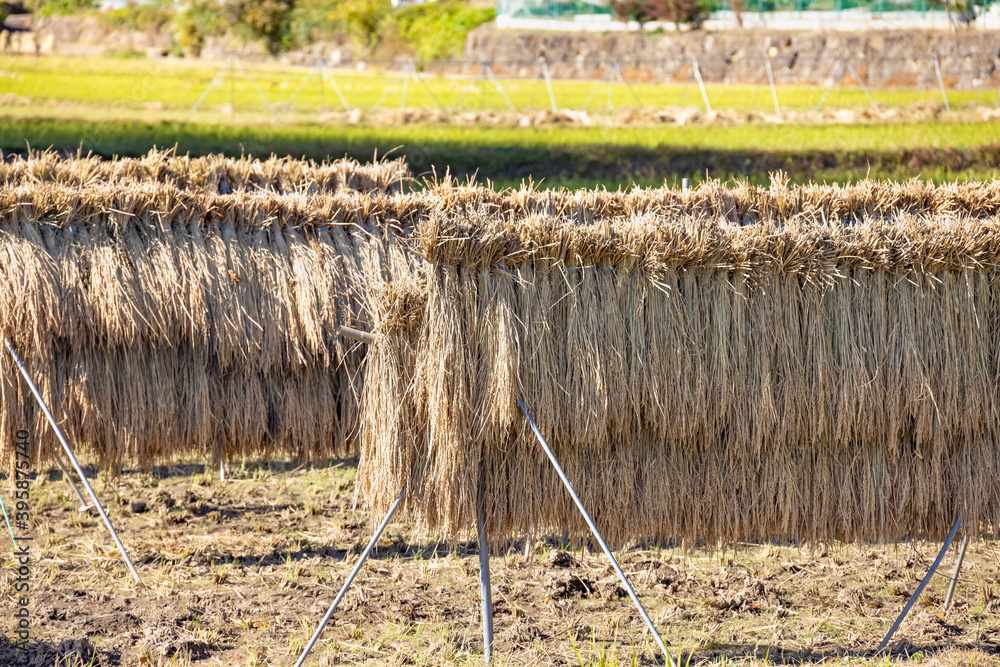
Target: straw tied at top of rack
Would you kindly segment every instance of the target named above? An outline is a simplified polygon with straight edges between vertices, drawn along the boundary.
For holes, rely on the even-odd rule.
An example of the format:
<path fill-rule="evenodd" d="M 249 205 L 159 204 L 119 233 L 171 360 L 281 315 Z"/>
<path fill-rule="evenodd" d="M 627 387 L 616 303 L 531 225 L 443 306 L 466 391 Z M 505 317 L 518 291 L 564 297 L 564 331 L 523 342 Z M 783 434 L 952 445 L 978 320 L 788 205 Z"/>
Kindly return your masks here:
<path fill-rule="evenodd" d="M 399 240 L 407 223 L 395 217 L 395 198 L 348 192 L 322 195 L 257 193 L 211 194 L 147 182 L 82 188 L 40 183 L 0 191 L 0 335 L 10 338 L 36 378 L 43 395 L 71 440 L 106 466 L 162 463 L 185 451 L 222 459 L 278 454 L 313 460 L 353 453 L 359 408 L 361 350 L 335 335 L 339 325 L 367 326 L 367 287 L 412 270 L 413 258 Z M 42 464 L 57 443 L 7 354 L 0 356 L 0 433 L 29 427 Z M 9 467 L 14 456 L 9 439 L 0 439 L 0 462 Z"/>
<path fill-rule="evenodd" d="M 406 505 L 423 528 L 452 535 L 473 525 L 481 485 L 489 531 L 498 536 L 563 527 L 580 535 L 587 531 L 517 407 L 523 399 L 602 532 L 612 541 L 656 536 L 729 541 L 748 539 L 896 539 L 947 534 L 957 515 L 971 526 L 996 526 L 1000 515 L 1000 410 L 1000 285 L 995 272 L 1000 251 L 1000 219 L 960 210 L 907 213 L 900 207 L 875 216 L 830 222 L 822 215 L 770 215 L 745 225 L 696 214 L 640 214 L 580 223 L 556 216 L 479 217 L 474 214 L 430 216 L 417 231 L 426 261 L 426 283 L 380 291 L 373 298 L 377 340 L 369 351 L 364 390 L 359 488 L 378 517 L 406 486 Z"/>

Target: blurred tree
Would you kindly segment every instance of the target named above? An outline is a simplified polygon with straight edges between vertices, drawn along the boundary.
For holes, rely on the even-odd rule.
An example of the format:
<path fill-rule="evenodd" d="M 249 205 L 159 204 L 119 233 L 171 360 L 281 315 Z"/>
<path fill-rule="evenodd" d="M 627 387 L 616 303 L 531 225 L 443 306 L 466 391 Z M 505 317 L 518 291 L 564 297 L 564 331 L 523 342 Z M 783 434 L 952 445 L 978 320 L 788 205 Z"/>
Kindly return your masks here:
<path fill-rule="evenodd" d="M 684 24 L 700 25 L 706 15 L 707 7 L 705 0 L 611 0 L 611 6 L 617 18 L 624 22 L 635 21 L 640 24 L 640 31 L 649 21 L 661 21 L 672 22 L 679 25 Z"/>
<path fill-rule="evenodd" d="M 184 9 L 177 11 L 174 15 L 175 42 L 178 55 L 199 56 L 201 52 L 207 37 L 220 35 L 224 34 L 229 27 L 223 13 L 223 6 L 214 0 L 195 0 Z"/>
<path fill-rule="evenodd" d="M 346 29 L 364 48 L 371 49 L 378 44 L 382 36 L 384 26 L 392 11 L 390 0 L 344 0 L 329 16 L 330 20 L 342 22 Z"/>
<path fill-rule="evenodd" d="M 293 0 L 227 0 L 225 4 L 225 12 L 229 18 L 245 32 L 250 39 L 262 39 L 273 56 L 289 46 L 288 41 L 290 37 L 289 25 L 293 6 Z"/>
<path fill-rule="evenodd" d="M 956 12 L 958 20 L 967 25 L 971 24 L 977 17 L 977 7 L 974 0 L 931 0 L 932 4 L 945 8 L 947 15 L 950 29 L 954 30 L 956 26 Z"/>
<path fill-rule="evenodd" d="M 459 57 L 462 52 L 468 33 L 475 28 L 494 19 L 496 11 L 491 7 L 472 7 L 469 3 L 458 0 L 439 0 L 441 1 L 406 7 L 395 12 L 393 21 L 402 39 L 416 47 L 417 57 L 422 60 L 429 60 Z"/>

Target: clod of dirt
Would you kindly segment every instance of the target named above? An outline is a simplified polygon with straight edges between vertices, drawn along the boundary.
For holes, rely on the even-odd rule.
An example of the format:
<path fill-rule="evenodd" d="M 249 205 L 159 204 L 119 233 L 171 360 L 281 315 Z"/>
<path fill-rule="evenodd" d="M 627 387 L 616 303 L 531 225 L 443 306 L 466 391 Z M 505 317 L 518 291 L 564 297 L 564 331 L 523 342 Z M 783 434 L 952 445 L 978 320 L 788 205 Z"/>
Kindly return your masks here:
<path fill-rule="evenodd" d="M 671 567 L 665 565 L 661 562 L 653 560 L 638 561 L 630 568 L 635 574 L 631 575 L 630 579 L 633 584 L 642 588 L 652 588 L 656 586 L 662 586 L 668 589 L 680 579 L 678 572 Z"/>
<path fill-rule="evenodd" d="M 176 628 L 163 624 L 151 624 L 143 627 L 143 646 L 150 652 L 168 658 L 175 656 L 184 656 L 194 660 L 203 659 L 209 656 L 209 645 L 203 642 L 180 639 Z"/>
<path fill-rule="evenodd" d="M 870 596 L 860 589 L 852 588 L 845 588 L 839 592 L 836 598 L 837 602 L 852 610 L 860 612 L 871 600 Z"/>
<path fill-rule="evenodd" d="M 569 553 L 562 551 L 554 551 L 549 558 L 549 564 L 555 567 L 566 568 L 573 567 L 576 563 L 575 559 Z"/>
<path fill-rule="evenodd" d="M 530 623 L 519 621 L 504 632 L 503 636 L 505 640 L 521 644 L 526 644 L 531 642 L 538 638 L 543 636 L 537 625 Z"/>
<path fill-rule="evenodd" d="M 588 597 L 594 593 L 595 587 L 592 581 L 574 572 L 550 576 L 545 583 L 545 589 L 551 599 L 561 599 L 573 597 Z"/>
<path fill-rule="evenodd" d="M 85 663 L 92 661 L 94 653 L 94 649 L 86 638 L 80 638 L 78 639 L 70 639 L 61 641 L 55 648 L 55 652 L 60 658 L 57 662 L 64 662 L 68 664 L 78 661 Z"/>
<path fill-rule="evenodd" d="M 607 599 L 617 599 L 627 596 L 627 591 L 621 585 L 617 578 L 610 578 L 599 581 L 597 587 L 602 598 Z"/>
<path fill-rule="evenodd" d="M 918 650 L 910 641 L 904 638 L 890 646 L 890 654 L 896 656 L 904 656 L 908 658 L 910 656 Z"/>
<path fill-rule="evenodd" d="M 710 605 L 720 609 L 730 610 L 735 612 L 760 613 L 765 607 L 774 607 L 779 608 L 784 607 L 781 597 L 773 590 L 757 579 L 749 577 L 744 580 L 743 588 L 736 592 L 724 591 L 716 599 L 709 602 Z"/>
<path fill-rule="evenodd" d="M 141 622 L 134 614 L 117 612 L 108 614 L 97 615 L 81 619 L 73 624 L 73 631 L 77 634 L 85 636 L 96 635 L 111 637 L 131 632 L 139 627 Z"/>
<path fill-rule="evenodd" d="M 147 504 L 141 501 L 131 502 L 130 511 L 134 514 L 141 514 L 147 512 Z"/>
<path fill-rule="evenodd" d="M 64 610 L 60 610 L 53 606 L 47 606 L 39 608 L 38 613 L 39 617 L 48 620 L 66 621 L 66 615 Z"/>
<path fill-rule="evenodd" d="M 922 610 L 915 615 L 909 631 L 911 635 L 934 642 L 940 641 L 948 637 L 956 636 L 962 634 L 962 629 L 954 625 L 949 623 L 930 610 Z"/>
<path fill-rule="evenodd" d="M 155 495 L 154 504 L 160 505 L 169 510 L 175 506 L 176 502 L 174 498 L 166 491 L 161 491 Z"/>

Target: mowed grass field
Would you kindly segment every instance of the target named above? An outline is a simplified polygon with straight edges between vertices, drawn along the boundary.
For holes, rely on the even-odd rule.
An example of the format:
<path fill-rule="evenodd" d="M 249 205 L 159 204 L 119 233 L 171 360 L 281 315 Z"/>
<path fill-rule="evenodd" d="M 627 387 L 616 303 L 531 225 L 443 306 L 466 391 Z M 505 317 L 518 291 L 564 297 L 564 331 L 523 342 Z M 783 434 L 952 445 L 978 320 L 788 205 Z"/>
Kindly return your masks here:
<path fill-rule="evenodd" d="M 266 117 L 268 102 L 280 111 L 302 114 L 343 107 L 334 86 L 339 88 L 349 106 L 368 111 L 377 105 L 393 109 L 402 106 L 468 110 L 508 110 L 510 104 L 519 111 L 550 108 L 552 98 L 560 109 L 588 110 L 599 117 L 610 106 L 682 106 L 704 108 L 704 100 L 694 79 L 678 83 L 634 82 L 609 87 L 607 80 L 553 80 L 551 99 L 545 81 L 529 68 L 520 77 L 497 77 L 495 82 L 486 81 L 475 67 L 465 77 L 423 73 L 418 80 L 371 66 L 362 71 L 328 70 L 326 82 L 315 68 L 235 61 L 230 64 L 168 59 L 34 58 L 10 56 L 0 59 L 0 93 L 54 101 L 110 104 L 106 111 L 145 110 L 147 104 L 185 117 L 214 79 L 216 84 L 203 101 L 202 112 L 212 116 L 214 105 L 233 104 L 238 111 Z M 776 86 L 776 94 L 782 111 L 813 110 L 820 104 L 833 110 L 870 107 L 869 95 L 855 82 L 847 80 L 828 91 L 826 86 Z M 763 80 L 759 85 L 705 84 L 710 104 L 715 110 L 774 112 L 771 90 Z M 942 103 L 941 93 L 935 85 L 916 89 L 872 89 L 868 92 L 881 107 L 902 107 L 922 103 Z M 958 110 L 973 106 L 996 108 L 998 92 L 985 86 L 978 90 L 954 90 L 947 92 L 950 108 Z"/>
<path fill-rule="evenodd" d="M 392 151 L 405 156 L 416 174 L 451 173 L 510 186 L 526 179 L 564 187 L 656 185 L 681 179 L 742 178 L 765 183 L 770 172 L 783 168 L 794 181 L 851 181 L 867 177 L 901 179 L 916 177 L 941 181 L 996 176 L 1000 124 L 968 112 L 924 120 L 861 124 L 727 123 L 660 124 L 520 127 L 515 124 L 449 124 L 421 119 L 405 124 L 401 115 L 379 123 L 371 108 L 399 109 L 404 83 L 393 73 L 333 71 L 332 75 L 349 105 L 364 112 L 360 123 L 349 123 L 332 85 L 311 69 L 247 63 L 224 72 L 193 114 L 191 110 L 219 72 L 221 64 L 171 60 L 91 58 L 85 59 L 0 57 L 0 150 L 23 151 L 26 147 L 92 151 L 104 155 L 138 155 L 157 145 L 199 155 L 210 152 L 295 155 L 321 159 L 349 155 L 363 160 Z M 452 115 L 477 109 L 501 112 L 508 105 L 488 82 L 429 75 L 406 84 L 406 107 L 453 109 Z M 637 84 L 613 88 L 611 106 L 680 105 L 698 109 L 704 103 L 694 82 L 681 85 Z M 583 109 L 596 121 L 604 117 L 609 91 L 607 84 L 590 81 L 554 81 L 553 92 L 560 108 Z M 708 86 L 713 108 L 762 113 L 773 109 L 768 86 Z M 550 100 L 543 80 L 530 78 L 500 81 L 516 109 L 546 109 Z M 778 87 L 783 112 L 814 108 L 825 92 L 822 87 Z M 936 90 L 872 91 L 882 106 L 902 106 L 939 99 Z M 869 102 L 860 87 L 838 87 L 826 98 L 825 107 L 844 109 L 867 107 Z M 986 90 L 951 92 L 951 107 L 993 108 L 996 94 Z"/>

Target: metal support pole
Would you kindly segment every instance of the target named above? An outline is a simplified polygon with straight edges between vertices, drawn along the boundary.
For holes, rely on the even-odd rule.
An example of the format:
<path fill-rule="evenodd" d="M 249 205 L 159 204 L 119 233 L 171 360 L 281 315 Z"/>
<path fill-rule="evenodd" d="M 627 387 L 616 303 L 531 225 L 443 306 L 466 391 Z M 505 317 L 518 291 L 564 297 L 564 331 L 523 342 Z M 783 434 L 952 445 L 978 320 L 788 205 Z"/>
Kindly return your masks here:
<path fill-rule="evenodd" d="M 493 661 L 493 626 L 492 603 L 489 562 L 489 542 L 486 529 L 485 518 L 483 483 L 481 473 L 477 502 L 477 531 L 479 551 L 479 562 L 484 648 L 484 663 L 489 667 Z"/>
<path fill-rule="evenodd" d="M 138 584 L 143 584 L 125 547 L 112 524 L 106 512 L 88 481 L 84 472 L 54 417 L 42 397 L 23 362 L 17 354 L 9 340 L 5 337 L 4 341 L 8 350 L 30 388 L 37 402 L 45 415 L 90 497 L 94 507 L 99 513 L 111 535 L 124 561 Z"/>
<path fill-rule="evenodd" d="M 57 453 L 53 457 L 63 476 L 78 498 L 81 503 L 79 511 L 82 512 L 92 509 L 92 504 L 88 503 L 71 477 L 69 472 L 65 465 Z"/>
<path fill-rule="evenodd" d="M 966 553 L 968 545 L 968 534 L 966 533 L 963 538 L 958 557 L 952 576 L 943 606 L 943 611 L 947 612 L 951 605 L 953 598 L 959 575 Z"/>
<path fill-rule="evenodd" d="M 839 84 L 845 73 L 849 64 L 849 60 L 845 58 L 837 74 L 822 96 L 821 99 L 813 111 L 816 112 L 820 110 L 834 87 Z"/>
<path fill-rule="evenodd" d="M 610 113 L 613 103 L 613 94 L 618 68 L 617 59 L 613 59 L 609 67 L 608 74 L 609 87 L 608 89 L 605 116 L 608 117 Z"/>
<path fill-rule="evenodd" d="M 769 54 L 765 53 L 766 61 L 766 71 L 769 81 L 775 112 L 777 116 L 781 115 L 773 74 L 772 65 L 770 59 Z"/>
<path fill-rule="evenodd" d="M 546 85 L 552 111 L 558 111 L 550 75 L 547 66 L 547 64 L 544 58 L 540 58 L 540 66 Z"/>
<path fill-rule="evenodd" d="M 497 79 L 490 66 L 486 63 L 484 73 L 487 78 L 494 86 L 497 92 L 501 95 L 508 107 L 512 111 L 517 111 L 499 80 Z"/>
<path fill-rule="evenodd" d="M 373 334 L 341 325 L 343 326 L 338 327 L 337 335 L 352 339 L 367 344 L 374 344 L 375 340 L 375 336 Z"/>
<path fill-rule="evenodd" d="M 944 104 L 947 112 L 950 112 L 950 107 L 945 88 L 939 64 L 939 58 L 935 53 L 933 63 L 936 76 L 938 80 Z"/>
<path fill-rule="evenodd" d="M 707 93 L 697 60 L 696 58 L 692 58 L 692 66 L 693 72 L 699 86 L 705 107 L 707 112 L 712 113 L 712 108 Z"/>
<path fill-rule="evenodd" d="M 376 530 L 366 548 L 322 620 L 297 661 L 295 667 L 301 667 L 325 628 L 335 610 L 345 595 L 350 586 L 369 556 L 372 550 L 384 531 L 401 502 L 406 492 L 405 486 L 390 508 L 387 514 Z"/>
<path fill-rule="evenodd" d="M 885 648 L 893 635 L 905 618 L 913 605 L 915 603 L 937 569 L 955 536 L 961 522 L 961 518 L 955 520 L 955 522 L 942 548 L 927 574 L 921 582 L 888 632 L 878 647 L 875 653 L 881 653 Z"/>
<path fill-rule="evenodd" d="M 347 101 L 335 78 L 333 76 L 326 68 L 325 61 L 321 60 L 320 62 L 322 79 L 331 85 L 345 110 L 349 112 L 353 110 Z"/>
<path fill-rule="evenodd" d="M 236 55 L 231 53 L 215 75 L 212 80 L 195 103 L 189 112 L 188 117 L 193 116 L 202 102 L 207 96 L 213 87 L 215 87 L 220 80 L 223 73 L 228 67 L 232 76 L 232 69 L 230 63 Z"/>
<path fill-rule="evenodd" d="M 621 568 L 571 484 L 551 449 L 527 409 L 523 399 L 519 398 L 518 403 L 536 437 L 577 507 L 585 519 L 595 538 L 598 542 L 640 614 L 642 618 L 671 667 L 677 667 L 663 640 Z"/>
<path fill-rule="evenodd" d="M 858 82 L 861 87 L 868 98 L 872 106 L 877 106 L 877 103 L 875 101 L 868 88 L 852 64 L 848 60 L 848 70 L 855 78 Z"/>
<path fill-rule="evenodd" d="M 252 85 L 261 100 L 265 105 L 273 118 L 278 118 L 278 113 L 256 81 L 245 69 L 237 56 L 234 61 L 240 72 Z"/>
<path fill-rule="evenodd" d="M 225 482 L 226 480 L 226 476 L 225 463 L 224 461 L 220 461 L 220 481 Z"/>

